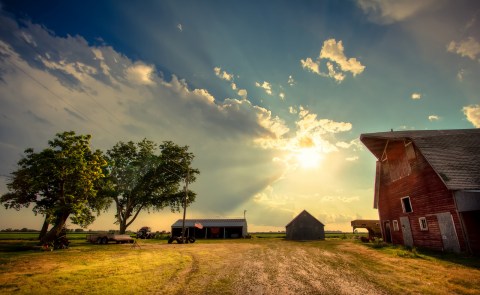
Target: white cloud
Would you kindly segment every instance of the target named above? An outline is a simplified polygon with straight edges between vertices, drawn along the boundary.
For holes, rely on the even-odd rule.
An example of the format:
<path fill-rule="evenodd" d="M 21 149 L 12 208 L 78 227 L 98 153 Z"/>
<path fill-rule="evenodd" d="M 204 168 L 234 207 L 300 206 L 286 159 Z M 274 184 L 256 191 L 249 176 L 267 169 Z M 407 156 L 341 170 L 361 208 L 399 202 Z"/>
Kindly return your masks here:
<path fill-rule="evenodd" d="M 223 80 L 230 81 L 232 81 L 233 77 L 233 74 L 230 74 L 225 71 L 221 71 L 223 70 L 219 67 L 215 67 L 214 70 L 216 76 Z"/>
<path fill-rule="evenodd" d="M 347 73 L 351 73 L 354 77 L 360 74 L 365 70 L 365 66 L 360 63 L 356 58 L 348 58 L 345 56 L 343 44 L 341 40 L 337 42 L 335 39 L 329 39 L 324 41 L 320 54 L 317 60 L 315 61 L 311 58 L 306 58 L 305 60 L 301 60 L 302 67 L 305 69 L 324 77 L 329 77 L 334 79 L 337 83 L 341 83 L 345 78 Z M 323 60 L 326 62 L 327 73 L 322 72 L 320 68 Z"/>
<path fill-rule="evenodd" d="M 291 74 L 288 78 L 288 81 L 287 82 L 289 86 L 294 86 L 296 83 L 292 75 Z"/>
<path fill-rule="evenodd" d="M 279 96 L 281 100 L 285 100 L 285 93 L 281 92 L 280 91 Z"/>
<path fill-rule="evenodd" d="M 320 64 L 314 61 L 310 58 L 306 58 L 305 60 L 301 60 L 302 67 L 312 72 L 320 75 Z"/>
<path fill-rule="evenodd" d="M 418 100 L 422 98 L 422 95 L 419 93 L 412 93 L 411 95 L 411 99 L 416 100 Z"/>
<path fill-rule="evenodd" d="M 295 107 L 291 106 L 289 106 L 289 113 L 292 114 L 297 114 L 298 112 L 298 111 Z"/>
<path fill-rule="evenodd" d="M 475 61 L 480 54 L 480 44 L 475 38 L 471 37 L 470 37 L 465 40 L 459 42 L 451 41 L 447 47 L 447 50 L 450 52 L 455 53 L 463 57 L 467 57 Z"/>
<path fill-rule="evenodd" d="M 268 95 L 272 95 L 272 93 L 271 84 L 269 82 L 265 81 L 263 83 L 255 82 L 255 85 L 260 88 L 263 88 Z"/>
<path fill-rule="evenodd" d="M 152 79 L 155 68 L 152 66 L 144 64 L 140 62 L 137 62 L 126 69 L 125 72 L 126 78 L 131 82 L 142 85 L 152 85 L 156 83 L 152 80 Z"/>
<path fill-rule="evenodd" d="M 238 91 L 238 95 L 243 98 L 247 98 L 248 93 L 246 89 L 239 89 Z"/>
<path fill-rule="evenodd" d="M 463 107 L 463 112 L 465 115 L 468 121 L 472 123 L 472 125 L 476 127 L 476 128 L 480 128 L 480 105 L 476 104 L 475 105 L 471 105 Z"/>
<path fill-rule="evenodd" d="M 192 187 L 203 198 L 192 206 L 190 214 L 229 214 L 233 210 L 280 177 L 284 168 L 273 162 L 276 150 L 262 148 L 255 141 L 261 138 L 279 139 L 285 137 L 289 130 L 284 121 L 269 110 L 255 105 L 246 99 L 227 99 L 218 102 L 206 88 L 191 89 L 186 81 L 174 76 L 169 81 L 157 73 L 154 67 L 139 61 L 135 62 L 107 46 L 92 47 L 83 38 L 59 37 L 37 25 L 33 31 L 27 26 L 21 28 L 15 27 L 7 31 L 12 35 L 0 41 L 0 78 L 0 99 L 2 103 L 0 110 L 0 131 L 2 138 L 0 145 L 0 174 L 8 174 L 26 147 L 43 148 L 55 133 L 65 130 L 73 130 L 81 134 L 92 134 L 92 146 L 104 150 L 110 149 L 117 141 L 140 140 L 146 137 L 159 143 L 165 140 L 171 140 L 181 145 L 189 145 L 191 150 L 196 155 L 194 166 L 200 169 L 202 175 Z M 38 44 L 35 52 L 24 50 L 21 46 L 30 46 L 20 34 L 21 30 L 26 30 Z M 247 96 L 246 90 L 240 88 L 239 95 Z M 50 58 L 46 58 L 50 48 L 55 48 L 55 52 L 50 52 Z M 6 188 L 1 186 L 0 193 L 4 193 Z M 75 55 L 68 55 L 74 49 Z"/>
<path fill-rule="evenodd" d="M 183 32 L 183 28 L 182 24 L 179 23 L 177 26 L 178 30 L 181 32 Z"/>
<path fill-rule="evenodd" d="M 363 72 L 366 67 L 360 63 L 356 58 L 347 58 L 344 53 L 344 48 L 341 40 L 337 42 L 335 39 L 330 39 L 325 41 L 320 53 L 320 58 L 327 59 L 338 64 L 340 68 L 343 72 L 351 72 L 355 76 Z"/>
<path fill-rule="evenodd" d="M 402 21 L 410 17 L 412 17 L 423 11 L 427 10 L 432 4 L 436 3 L 435 0 L 424 0 L 420 1 L 414 0 L 395 0 L 391 1 L 387 0 L 357 0 L 357 3 L 360 7 L 369 17 L 371 21 L 382 24 L 390 24 L 396 22 Z"/>
<path fill-rule="evenodd" d="M 437 115 L 429 115 L 428 117 L 429 121 L 436 121 L 440 120 L 440 117 Z"/>

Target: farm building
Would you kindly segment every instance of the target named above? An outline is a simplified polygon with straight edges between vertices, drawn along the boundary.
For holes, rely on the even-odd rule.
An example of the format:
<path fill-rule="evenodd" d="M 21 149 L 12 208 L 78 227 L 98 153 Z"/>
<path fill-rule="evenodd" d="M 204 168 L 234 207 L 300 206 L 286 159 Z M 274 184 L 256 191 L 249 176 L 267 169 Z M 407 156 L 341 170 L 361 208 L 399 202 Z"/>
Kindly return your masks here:
<path fill-rule="evenodd" d="M 305 210 L 303 210 L 300 214 L 293 219 L 290 223 L 286 225 L 286 239 L 291 240 L 325 240 L 324 224 L 322 223 Z"/>
<path fill-rule="evenodd" d="M 185 236 L 193 236 L 198 239 L 199 238 L 241 238 L 247 236 L 247 223 L 246 219 L 185 219 Z M 183 219 L 178 219 L 171 227 L 172 236 L 181 236 L 182 230 L 182 223 Z"/>
<path fill-rule="evenodd" d="M 367 229 L 369 235 L 368 237 L 369 239 L 378 238 L 382 237 L 381 232 L 380 225 L 380 221 L 378 220 L 354 220 L 350 222 L 353 229 L 354 233 L 357 228 L 363 228 Z"/>
<path fill-rule="evenodd" d="M 374 199 L 374 208 L 378 209 L 383 238 L 387 242 L 413 247 L 423 247 L 442 251 L 480 253 L 480 129 L 457 130 L 403 131 L 362 134 L 360 138 L 362 143 L 377 157 Z"/>

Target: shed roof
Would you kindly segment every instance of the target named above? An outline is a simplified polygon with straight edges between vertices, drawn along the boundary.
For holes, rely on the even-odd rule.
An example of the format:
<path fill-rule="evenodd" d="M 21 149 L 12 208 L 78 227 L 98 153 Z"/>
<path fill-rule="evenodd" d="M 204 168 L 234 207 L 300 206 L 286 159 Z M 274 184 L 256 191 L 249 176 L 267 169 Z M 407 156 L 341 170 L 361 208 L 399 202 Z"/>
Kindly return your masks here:
<path fill-rule="evenodd" d="M 457 129 L 455 130 L 439 130 L 397 131 L 361 134 L 360 139 L 364 144 L 374 155 L 377 159 L 381 159 L 385 146 L 388 141 L 406 140 L 411 140 L 417 148 L 444 182 L 448 189 L 453 190 L 480 189 L 480 129 Z"/>
<path fill-rule="evenodd" d="M 308 216 L 310 217 L 317 222 L 323 226 L 325 225 L 317 219 L 307 211 L 305 210 L 302 211 L 302 212 L 298 214 L 295 218 L 286 225 L 286 227 L 288 227 L 293 223 L 299 218 L 302 216 Z"/>
<path fill-rule="evenodd" d="M 203 227 L 242 227 L 247 225 L 246 219 L 185 219 L 185 227 L 194 227 L 196 222 L 197 223 L 201 223 Z M 173 228 L 182 227 L 182 220 L 184 219 L 178 219 L 171 227 Z"/>

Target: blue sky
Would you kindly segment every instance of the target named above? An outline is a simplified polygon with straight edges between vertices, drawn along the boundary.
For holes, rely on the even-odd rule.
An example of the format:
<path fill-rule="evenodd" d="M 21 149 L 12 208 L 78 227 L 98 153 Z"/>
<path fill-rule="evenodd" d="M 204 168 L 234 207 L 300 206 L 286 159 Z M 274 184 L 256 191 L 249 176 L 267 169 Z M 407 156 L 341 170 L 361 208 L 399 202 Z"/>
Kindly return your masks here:
<path fill-rule="evenodd" d="M 360 133 L 395 130 L 480 128 L 480 5 L 475 1 L 413 1 L 352 0 L 348 1 L 145 1 L 140 4 L 126 1 L 2 1 L 0 11 L 0 125 L 0 193 L 6 192 L 6 175 L 12 172 L 27 146 L 42 150 L 55 133 L 67 130 L 92 134 L 94 148 L 109 149 L 118 141 L 149 139 L 159 142 L 166 140 L 189 146 L 196 157 L 194 164 L 202 172 L 193 187 L 198 195 L 197 201 L 188 211 L 188 218 L 241 217 L 246 209 L 250 230 L 282 230 L 291 219 L 305 209 L 333 230 L 350 230 L 349 221 L 358 218 L 377 219 L 377 212 L 372 208 L 375 159 L 359 142 Z M 0 227 L 40 228 L 40 219 L 27 209 L 19 212 L 0 209 Z M 157 230 L 166 229 L 182 215 L 165 212 L 142 214 L 132 228 L 148 225 Z M 101 216 L 91 227 L 102 229 L 115 228 L 112 212 Z"/>

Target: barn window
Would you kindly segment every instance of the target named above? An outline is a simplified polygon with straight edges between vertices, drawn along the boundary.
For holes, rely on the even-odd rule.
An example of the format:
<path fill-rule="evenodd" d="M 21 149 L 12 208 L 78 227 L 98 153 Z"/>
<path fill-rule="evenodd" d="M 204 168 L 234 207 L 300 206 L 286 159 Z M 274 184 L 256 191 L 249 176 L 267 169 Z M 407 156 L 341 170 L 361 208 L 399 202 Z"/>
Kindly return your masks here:
<path fill-rule="evenodd" d="M 408 213 L 413 212 L 412 206 L 410 200 L 410 196 L 409 198 L 408 196 L 401 199 L 402 208 L 404 213 Z"/>
<path fill-rule="evenodd" d="M 423 231 L 427 231 L 428 229 L 428 224 L 426 218 L 427 217 L 420 217 L 419 219 L 420 229 Z"/>
<path fill-rule="evenodd" d="M 397 220 L 393 220 L 393 227 L 394 231 L 399 231 L 398 221 Z"/>

